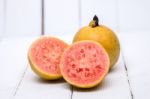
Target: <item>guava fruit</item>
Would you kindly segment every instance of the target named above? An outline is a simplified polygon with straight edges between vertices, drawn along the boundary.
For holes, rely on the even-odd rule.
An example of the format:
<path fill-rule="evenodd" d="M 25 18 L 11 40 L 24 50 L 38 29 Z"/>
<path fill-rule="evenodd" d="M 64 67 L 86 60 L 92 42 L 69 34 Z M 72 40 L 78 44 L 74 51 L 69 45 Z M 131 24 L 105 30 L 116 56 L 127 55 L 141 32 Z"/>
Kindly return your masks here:
<path fill-rule="evenodd" d="M 61 40 L 57 38 L 47 36 L 43 36 L 39 38 L 32 43 L 28 51 L 28 59 L 31 67 L 34 72 L 39 76 L 44 79 L 49 80 L 54 80 L 62 77 L 62 74 L 61 76 L 59 65 L 61 56 L 65 49 L 68 45 L 64 42 Z"/>
<path fill-rule="evenodd" d="M 84 40 L 86 41 L 83 41 L 77 42 L 71 45 L 66 49 L 62 55 L 60 63 L 60 70 L 63 77 L 66 81 L 72 85 L 73 85 L 79 88 L 89 88 L 93 87 L 97 85 L 103 80 L 105 76 L 108 72 L 110 63 L 109 61 L 109 57 L 107 53 L 103 47 L 99 43 L 92 41 Z"/>
<path fill-rule="evenodd" d="M 119 57 L 120 53 L 120 44 L 118 39 L 116 35 L 112 30 L 107 27 L 103 25 L 99 25 L 98 21 L 99 22 L 97 15 L 96 17 L 95 15 L 93 19 L 90 23 L 89 26 L 86 26 L 80 29 L 75 35 L 73 41 L 74 42 L 85 40 L 91 40 L 95 41 L 99 43 L 104 47 L 108 54 L 110 59 L 110 68 L 116 63 Z"/>

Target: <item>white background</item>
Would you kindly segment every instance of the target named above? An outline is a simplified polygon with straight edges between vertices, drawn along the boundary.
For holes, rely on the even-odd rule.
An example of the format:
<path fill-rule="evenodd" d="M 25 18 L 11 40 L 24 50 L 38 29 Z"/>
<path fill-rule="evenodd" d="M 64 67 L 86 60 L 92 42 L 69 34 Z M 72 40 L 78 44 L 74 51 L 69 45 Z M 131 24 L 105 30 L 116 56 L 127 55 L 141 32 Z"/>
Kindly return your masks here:
<path fill-rule="evenodd" d="M 45 2 L 44 10 L 45 14 L 44 13 L 45 23 L 45 34 L 60 35 L 72 35 L 82 26 L 88 25 L 89 22 L 95 14 L 99 17 L 100 23 L 108 26 L 118 33 L 124 32 L 135 31 L 148 31 L 150 30 L 150 1 L 148 0 L 44 0 Z M 15 36 L 22 36 L 39 35 L 41 32 L 41 1 L 43 0 L 0 0 L 0 37 Z"/>
<path fill-rule="evenodd" d="M 42 0 L 0 0 L 0 69 L 0 98 L 5 99 L 28 99 L 32 98 L 37 99 L 80 99 L 113 99 L 150 99 L 149 88 L 150 90 L 150 71 L 150 62 L 149 64 L 150 56 L 150 1 L 148 0 L 44 0 L 44 17 L 42 17 Z M 47 82 L 40 79 L 32 72 L 29 66 L 27 59 L 27 52 L 28 48 L 33 40 L 43 33 L 47 35 L 55 36 L 65 41 L 70 44 L 72 40 L 74 34 L 82 27 L 87 25 L 95 14 L 99 17 L 100 23 L 105 25 L 111 28 L 117 35 L 120 41 L 121 47 L 121 53 L 120 58 L 116 64 L 113 69 L 106 77 L 102 84 L 96 88 L 88 90 L 80 90 L 73 87 L 66 83 L 64 80 L 52 81 Z M 42 24 L 44 19 L 44 26 Z"/>

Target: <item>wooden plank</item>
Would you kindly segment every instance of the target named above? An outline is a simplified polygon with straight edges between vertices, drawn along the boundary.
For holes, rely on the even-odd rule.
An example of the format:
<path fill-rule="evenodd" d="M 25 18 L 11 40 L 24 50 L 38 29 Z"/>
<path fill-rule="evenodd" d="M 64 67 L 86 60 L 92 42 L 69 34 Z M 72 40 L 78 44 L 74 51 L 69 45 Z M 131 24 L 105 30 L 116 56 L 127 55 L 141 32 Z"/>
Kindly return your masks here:
<path fill-rule="evenodd" d="M 45 0 L 45 34 L 49 35 L 58 36 L 59 36 L 59 38 L 64 35 L 69 35 L 71 39 L 72 38 L 74 34 L 78 31 L 79 23 L 79 10 L 78 5 L 79 7 L 78 2 L 79 4 L 78 0 L 52 0 L 54 1 L 49 0 Z"/>
<path fill-rule="evenodd" d="M 31 98 L 38 99 L 43 99 L 41 98 L 48 99 L 52 98 L 55 99 L 69 99 L 71 98 L 71 94 L 70 87 L 65 81 L 61 79 L 62 80 L 50 81 L 46 81 L 42 80 L 38 77 L 36 76 L 38 75 L 34 75 L 36 74 L 32 72 L 31 68 L 28 68 L 28 69 L 24 77 L 22 82 L 16 95 L 15 94 L 15 99 L 27 99 Z"/>
<path fill-rule="evenodd" d="M 36 35 L 40 35 L 41 31 L 41 4 L 40 0 L 7 0 L 6 5 L 6 33 L 2 35 L 5 37 L 6 36 L 25 36 L 29 35 L 27 36 Z"/>
<path fill-rule="evenodd" d="M 121 55 L 119 60 L 118 62 L 112 69 L 108 74 L 102 83 L 103 84 L 101 84 L 97 87 L 93 89 L 87 90 L 89 89 L 85 90 L 81 90 L 74 88 L 73 94 L 73 98 L 71 99 L 113 99 L 111 98 L 118 99 L 131 99 L 130 91 L 127 79 L 125 70 L 124 65 L 123 58 L 122 60 L 122 55 Z"/>
<path fill-rule="evenodd" d="M 139 31 L 150 31 L 150 27 L 149 22 L 150 24 L 150 18 L 149 20 L 150 15 L 149 11 L 150 7 L 149 4 L 150 6 L 150 1 L 148 0 L 118 0 L 118 7 L 119 5 L 118 10 L 119 22 L 120 26 L 119 26 L 121 31 L 124 32 L 124 31 L 128 32 L 136 30 Z"/>
<path fill-rule="evenodd" d="M 27 52 L 28 46 L 31 40 L 30 38 L 5 38 L 1 40 L 0 45 L 0 69 L 0 79 L 1 77 L 0 86 L 0 97 L 4 99 L 11 99 L 15 93 L 20 80 L 21 80 L 22 74 L 23 74 L 25 69 L 27 65 Z"/>
<path fill-rule="evenodd" d="M 62 80 L 50 81 L 45 81 L 41 80 L 38 76 L 33 73 L 30 67 L 28 67 L 27 71 L 24 77 L 23 78 L 23 79 L 20 86 L 19 85 L 18 91 L 15 96 L 15 99 L 28 99 L 32 97 L 32 98 L 36 99 L 40 99 L 42 98 L 47 99 L 51 98 L 56 99 L 71 99 L 71 95 L 72 91 L 70 85 L 65 82 L 65 81 L 61 79 Z M 66 40 L 67 43 L 68 41 L 68 44 L 71 39 L 68 39 L 69 36 L 63 36 L 60 38 L 64 38 L 61 40 Z M 29 64 L 27 65 L 29 66 Z"/>
<path fill-rule="evenodd" d="M 2 35 L 2 34 L 4 31 L 4 0 L 0 0 L 0 39 Z"/>
<path fill-rule="evenodd" d="M 100 24 L 103 24 L 111 28 L 115 31 L 118 31 L 118 14 L 117 10 L 118 8 L 116 0 L 82 0 L 81 3 L 81 25 L 83 26 L 88 25 L 91 20 L 92 20 L 94 15 L 96 14 L 99 18 Z"/>
<path fill-rule="evenodd" d="M 150 67 L 150 61 L 149 63 L 150 55 L 150 43 L 149 45 L 150 39 L 150 31 L 146 31 L 148 32 L 134 32 L 122 33 L 123 35 L 121 37 L 122 45 L 125 59 L 126 63 L 126 66 L 128 70 L 128 73 L 131 87 L 133 94 L 134 99 L 140 99 L 145 98 L 149 99 L 150 97 L 149 91 L 150 87 L 150 76 L 149 78 L 150 72 L 149 73 Z"/>

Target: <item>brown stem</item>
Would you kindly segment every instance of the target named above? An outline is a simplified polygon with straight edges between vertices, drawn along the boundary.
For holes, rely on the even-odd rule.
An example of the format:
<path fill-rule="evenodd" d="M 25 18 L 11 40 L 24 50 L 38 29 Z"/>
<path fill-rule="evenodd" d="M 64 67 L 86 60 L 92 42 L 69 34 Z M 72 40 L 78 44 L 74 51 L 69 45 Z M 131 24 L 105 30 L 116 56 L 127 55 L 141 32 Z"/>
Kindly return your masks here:
<path fill-rule="evenodd" d="M 97 16 L 96 15 L 92 18 L 94 19 L 89 23 L 89 26 L 94 27 L 99 26 L 99 20 Z"/>
<path fill-rule="evenodd" d="M 99 24 L 99 20 L 97 16 L 95 15 L 93 18 L 93 19 L 95 22 L 95 26 L 98 26 Z"/>

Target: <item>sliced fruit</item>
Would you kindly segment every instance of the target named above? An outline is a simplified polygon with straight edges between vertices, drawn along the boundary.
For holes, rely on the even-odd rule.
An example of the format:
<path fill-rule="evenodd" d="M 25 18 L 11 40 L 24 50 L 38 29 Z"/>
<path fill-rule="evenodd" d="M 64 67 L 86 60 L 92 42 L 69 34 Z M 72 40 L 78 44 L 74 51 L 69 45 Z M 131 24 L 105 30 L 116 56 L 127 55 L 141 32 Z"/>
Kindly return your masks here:
<path fill-rule="evenodd" d="M 109 58 L 107 53 L 103 47 L 99 43 L 92 41 L 88 41 L 87 40 L 83 41 L 77 42 L 73 44 L 65 50 L 61 58 L 60 65 L 60 70 L 65 80 L 72 85 L 73 85 L 80 88 L 90 88 L 95 86 L 99 84 L 103 79 L 107 73 L 109 69 Z"/>
<path fill-rule="evenodd" d="M 49 80 L 52 80 L 57 79 L 63 76 L 61 74 L 60 72 L 59 63 L 60 65 L 60 60 L 61 56 L 65 49 L 68 45 L 64 42 L 63 41 L 53 37 L 43 36 L 37 39 L 37 40 L 33 42 L 29 49 L 28 54 L 28 59 L 31 67 L 34 72 L 42 78 Z"/>

